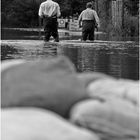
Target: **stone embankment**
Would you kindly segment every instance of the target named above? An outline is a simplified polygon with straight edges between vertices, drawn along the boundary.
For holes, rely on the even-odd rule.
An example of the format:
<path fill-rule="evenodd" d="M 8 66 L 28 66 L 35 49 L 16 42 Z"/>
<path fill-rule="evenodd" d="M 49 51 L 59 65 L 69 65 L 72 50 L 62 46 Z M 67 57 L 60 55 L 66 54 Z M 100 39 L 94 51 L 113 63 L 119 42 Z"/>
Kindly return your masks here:
<path fill-rule="evenodd" d="M 75 68 L 68 58 L 61 56 L 54 58 L 50 58 L 46 60 L 29 61 L 21 60 L 7 60 L 2 62 L 1 76 L 2 82 L 1 106 L 2 108 L 2 140 L 53 140 L 57 139 L 58 140 L 139 140 L 139 104 L 139 81 L 116 79 L 104 74 L 95 72 L 79 73 L 76 72 Z"/>

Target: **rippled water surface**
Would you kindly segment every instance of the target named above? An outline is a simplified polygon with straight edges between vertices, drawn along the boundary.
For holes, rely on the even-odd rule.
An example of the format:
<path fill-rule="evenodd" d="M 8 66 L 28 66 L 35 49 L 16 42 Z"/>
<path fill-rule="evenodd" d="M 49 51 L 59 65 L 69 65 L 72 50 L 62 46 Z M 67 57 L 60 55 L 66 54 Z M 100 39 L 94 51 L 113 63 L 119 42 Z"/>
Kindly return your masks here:
<path fill-rule="evenodd" d="M 61 55 L 65 55 L 69 57 L 71 61 L 76 65 L 77 71 L 81 72 L 90 71 L 102 72 L 113 76 L 119 78 L 124 78 L 133 79 L 137 80 L 139 76 L 139 47 L 134 44 L 129 44 L 125 45 L 124 43 L 120 45 L 117 44 L 112 46 L 108 46 L 104 45 L 100 46 L 99 44 L 95 47 L 92 45 L 88 47 L 89 46 L 82 46 L 82 47 L 77 44 L 76 46 L 68 45 L 69 46 L 63 45 L 58 45 L 58 46 L 50 44 L 43 44 L 42 42 L 42 46 L 30 47 L 13 46 L 7 45 L 2 45 L 1 47 L 2 51 L 1 56 L 2 60 L 9 59 L 24 59 L 29 60 L 39 58 L 47 58 L 51 56 Z"/>
<path fill-rule="evenodd" d="M 124 43 L 106 43 L 100 42 L 96 43 L 92 43 L 92 45 L 83 45 L 81 46 L 78 42 L 72 43 L 76 45 L 61 45 L 61 43 L 58 45 L 50 44 L 46 44 L 42 43 L 38 45 L 36 44 L 35 40 L 38 42 L 39 40 L 37 41 L 38 33 L 36 32 L 29 32 L 21 31 L 23 32 L 18 31 L 2 30 L 2 39 L 7 40 L 11 39 L 16 40 L 14 39 L 19 40 L 26 39 L 29 41 L 24 41 L 22 46 L 17 44 L 16 46 L 15 46 L 11 44 L 2 44 L 1 47 L 1 58 L 2 60 L 9 59 L 24 59 L 29 60 L 39 58 L 47 58 L 51 56 L 61 55 L 65 55 L 69 57 L 71 61 L 76 65 L 77 71 L 81 72 L 90 71 L 102 72 L 113 76 L 119 78 L 125 78 L 138 80 L 139 78 L 139 45 L 134 42 L 128 43 L 122 42 Z M 61 42 L 64 38 L 66 40 L 73 39 L 75 40 L 80 38 L 80 36 L 73 36 L 71 37 L 66 34 L 67 35 L 60 36 L 60 38 Z M 23 45 L 27 42 L 32 42 L 33 46 Z M 33 37 L 33 36 L 37 37 L 32 41 L 28 39 L 32 39 L 28 37 Z M 103 39 L 103 38 L 99 38 L 99 40 L 103 40 Z M 106 38 L 105 37 L 104 40 L 106 40 Z M 97 36 L 96 39 L 98 39 Z"/>

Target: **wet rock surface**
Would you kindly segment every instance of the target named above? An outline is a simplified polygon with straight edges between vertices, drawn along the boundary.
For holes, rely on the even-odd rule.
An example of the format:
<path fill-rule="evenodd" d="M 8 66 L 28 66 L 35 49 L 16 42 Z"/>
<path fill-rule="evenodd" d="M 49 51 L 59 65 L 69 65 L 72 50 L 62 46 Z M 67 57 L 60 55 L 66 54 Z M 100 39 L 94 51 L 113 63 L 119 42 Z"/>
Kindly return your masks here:
<path fill-rule="evenodd" d="M 95 80 L 105 79 L 109 79 L 109 80 L 114 78 L 110 76 L 102 73 L 96 72 L 86 72 L 84 73 L 78 73 L 77 76 L 80 81 L 84 82 L 84 83 L 86 87 L 91 83 L 97 81 Z"/>
<path fill-rule="evenodd" d="M 129 80 L 117 79 L 119 80 L 115 79 L 104 79 L 100 80 L 90 83 L 88 87 L 87 88 L 89 96 L 95 98 L 93 97 L 97 97 L 101 99 L 108 100 L 111 98 L 117 99 L 118 98 L 122 98 L 120 99 L 126 100 L 134 104 L 138 107 L 139 105 L 139 82 L 137 81 Z"/>
<path fill-rule="evenodd" d="M 99 140 L 98 136 L 83 128 L 80 128 L 71 124 L 56 114 L 52 112 L 46 111 L 40 109 L 30 108 L 14 108 L 12 109 L 2 109 L 2 140 Z"/>
<path fill-rule="evenodd" d="M 138 126 L 139 119 L 138 110 L 131 104 L 130 103 L 119 99 L 119 100 L 112 99 L 112 100 L 106 102 L 102 102 L 95 100 L 90 100 L 84 101 L 75 105 L 71 111 L 71 121 L 78 125 L 93 131 L 94 132 L 95 132 L 99 135 L 101 139 L 113 140 L 134 139 L 138 138 L 139 134 L 139 124 Z"/>
<path fill-rule="evenodd" d="M 4 71 L 8 69 L 17 65 L 22 64 L 26 62 L 25 60 L 12 60 L 8 61 L 10 60 L 6 60 L 2 62 L 1 72 L 3 73 Z"/>

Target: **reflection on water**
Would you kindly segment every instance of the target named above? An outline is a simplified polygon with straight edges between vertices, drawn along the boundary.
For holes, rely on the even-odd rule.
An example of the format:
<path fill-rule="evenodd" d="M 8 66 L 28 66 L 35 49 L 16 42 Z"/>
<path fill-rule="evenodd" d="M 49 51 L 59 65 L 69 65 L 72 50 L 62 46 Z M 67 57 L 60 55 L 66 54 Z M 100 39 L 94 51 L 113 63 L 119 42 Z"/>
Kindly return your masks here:
<path fill-rule="evenodd" d="M 103 48 L 98 49 L 96 48 L 60 48 L 58 49 L 62 49 L 58 51 L 67 56 L 68 56 L 75 65 L 76 66 L 78 71 L 80 72 L 87 71 L 91 71 L 102 72 L 113 76 L 119 78 L 124 78 L 133 79 L 137 80 L 139 76 L 139 68 L 138 51 L 138 47 L 133 47 L 131 48 L 120 49 L 118 48 L 109 49 Z"/>
<path fill-rule="evenodd" d="M 85 71 L 92 71 L 101 72 L 114 76 L 118 78 L 125 78 L 134 79 L 138 79 L 139 67 L 138 52 L 138 48 L 119 49 L 108 49 L 110 50 L 91 48 L 65 48 L 61 49 L 62 53 L 68 56 L 76 66 L 78 71 L 82 72 Z"/>
<path fill-rule="evenodd" d="M 131 45 L 132 46 L 126 45 L 126 46 L 121 45 L 116 47 L 110 47 L 106 46 L 98 47 L 65 47 L 59 46 L 59 47 L 50 44 L 49 46 L 45 45 L 36 49 L 26 49 L 19 47 L 6 46 L 2 46 L 2 50 L 1 57 L 2 60 L 9 59 L 15 59 L 20 58 L 28 60 L 32 59 L 41 58 L 47 58 L 53 56 L 60 55 L 64 55 L 68 56 L 75 65 L 77 69 L 78 72 L 92 71 L 101 72 L 111 75 L 118 78 L 125 78 L 138 80 L 139 78 L 139 48 Z"/>

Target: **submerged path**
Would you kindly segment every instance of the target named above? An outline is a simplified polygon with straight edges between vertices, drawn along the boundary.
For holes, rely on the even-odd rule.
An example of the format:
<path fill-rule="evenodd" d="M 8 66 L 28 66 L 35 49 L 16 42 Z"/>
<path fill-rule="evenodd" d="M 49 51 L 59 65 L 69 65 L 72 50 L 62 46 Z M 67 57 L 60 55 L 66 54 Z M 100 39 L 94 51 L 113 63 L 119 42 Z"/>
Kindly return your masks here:
<path fill-rule="evenodd" d="M 41 32 L 39 31 L 44 32 L 44 29 L 43 28 L 39 29 L 41 28 L 1 28 L 4 29 L 16 30 L 21 31 L 27 31 L 32 32 L 30 31 Z M 68 33 L 71 35 L 81 35 L 82 33 L 82 31 L 80 30 L 75 31 L 66 29 L 61 29 L 59 28 L 58 30 L 59 34 L 63 34 Z M 96 32 L 95 30 L 95 34 L 106 34 L 103 32 L 98 32 L 100 31 Z"/>
<path fill-rule="evenodd" d="M 28 49 L 32 48 L 37 49 L 41 48 L 45 46 L 47 47 L 49 45 L 53 46 L 62 47 L 62 46 L 65 47 L 110 47 L 108 48 L 113 47 L 138 47 L 140 46 L 136 43 L 132 41 L 108 41 L 96 40 L 93 42 L 89 41 L 83 42 L 79 40 L 63 40 L 57 43 L 58 42 L 51 42 L 53 41 L 47 42 L 46 43 L 42 40 L 2 40 L 1 42 L 1 46 L 5 46 L 5 45 L 17 47 Z"/>

